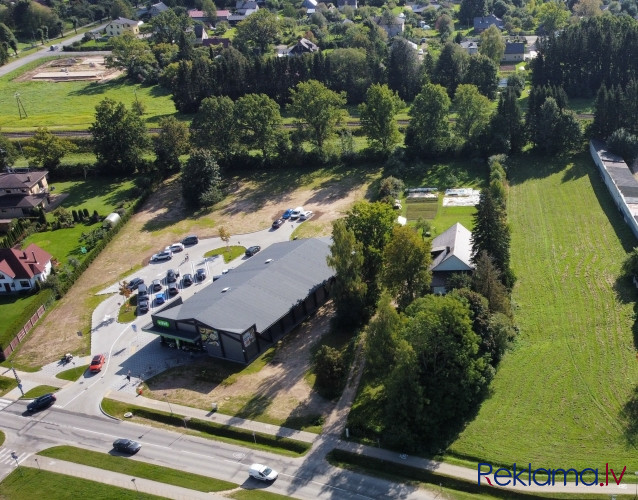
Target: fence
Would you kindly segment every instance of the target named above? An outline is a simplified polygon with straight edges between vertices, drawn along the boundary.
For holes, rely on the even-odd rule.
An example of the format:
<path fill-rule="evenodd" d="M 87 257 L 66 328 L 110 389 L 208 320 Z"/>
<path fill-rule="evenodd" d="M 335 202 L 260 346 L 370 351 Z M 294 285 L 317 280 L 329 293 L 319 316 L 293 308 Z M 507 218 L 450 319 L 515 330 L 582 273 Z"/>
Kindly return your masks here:
<path fill-rule="evenodd" d="M 5 361 L 8 356 L 15 350 L 17 346 L 42 316 L 45 311 L 45 306 L 41 305 L 36 311 L 29 319 L 22 328 L 16 335 L 6 348 L 3 349 L 0 353 L 0 361 Z"/>

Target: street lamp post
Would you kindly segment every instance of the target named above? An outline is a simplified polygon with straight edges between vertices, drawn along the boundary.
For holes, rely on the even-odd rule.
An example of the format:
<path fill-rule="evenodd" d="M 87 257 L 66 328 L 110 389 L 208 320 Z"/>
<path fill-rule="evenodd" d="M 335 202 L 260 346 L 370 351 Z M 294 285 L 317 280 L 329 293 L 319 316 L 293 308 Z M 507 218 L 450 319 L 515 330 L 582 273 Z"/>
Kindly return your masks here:
<path fill-rule="evenodd" d="M 139 491 L 137 486 L 136 484 L 136 480 L 137 479 L 133 478 L 131 480 L 133 483 L 136 490 L 136 492 L 139 499 L 140 496 Z"/>
<path fill-rule="evenodd" d="M 162 394 L 164 395 L 165 400 L 167 403 L 168 404 L 171 415 L 173 414 L 171 405 L 170 404 L 170 403 L 167 398 L 167 393 Z"/>

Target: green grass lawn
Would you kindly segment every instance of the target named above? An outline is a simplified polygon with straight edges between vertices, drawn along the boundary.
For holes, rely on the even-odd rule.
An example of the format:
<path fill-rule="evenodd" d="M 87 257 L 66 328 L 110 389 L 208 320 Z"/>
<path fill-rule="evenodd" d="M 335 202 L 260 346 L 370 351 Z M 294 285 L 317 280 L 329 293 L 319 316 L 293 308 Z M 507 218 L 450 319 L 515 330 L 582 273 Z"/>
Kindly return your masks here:
<path fill-rule="evenodd" d="M 0 102 L 6 103 L 6 109 L 0 116 L 0 126 L 3 131 L 18 131 L 44 127 L 51 129 L 86 129 L 93 123 L 96 105 L 106 97 L 122 102 L 129 108 L 137 96 L 146 105 L 146 114 L 142 117 L 148 127 L 157 127 L 161 116 L 178 115 L 169 92 L 158 86 L 144 86 L 132 83 L 123 77 L 105 83 L 91 82 L 40 82 L 32 81 L 18 82 L 14 78 L 27 70 L 36 67 L 43 62 L 46 58 L 35 64 L 30 64 L 0 79 Z M 21 101 L 27 113 L 27 118 L 19 119 L 15 96 L 16 91 L 20 94 Z M 71 53 L 65 57 L 72 57 Z"/>
<path fill-rule="evenodd" d="M 20 466 L 19 470 L 15 470 L 0 483 L 2 500 L 20 500 L 41 498 L 45 491 L 48 498 L 58 500 L 74 500 L 78 498 L 96 500 L 159 500 L 163 497 L 142 493 L 88 480 L 47 471 Z"/>
<path fill-rule="evenodd" d="M 606 462 L 621 469 L 626 465 L 631 482 L 638 467 L 637 437 L 638 405 L 636 342 L 633 331 L 636 291 L 628 280 L 620 276 L 621 264 L 636 242 L 614 205 L 588 154 L 584 153 L 568 159 L 526 158 L 514 162 L 509 170 L 511 183 L 508 210 L 512 230 L 511 263 L 518 280 L 513 295 L 516 322 L 521 330 L 513 350 L 506 355 L 491 386 L 491 395 L 483 404 L 477 416 L 448 449 L 452 457 L 499 464 L 528 463 L 538 467 L 605 467 Z"/>
<path fill-rule="evenodd" d="M 79 379 L 84 373 L 88 369 L 89 365 L 82 365 L 60 372 L 56 374 L 56 378 L 62 379 L 62 380 L 75 381 Z"/>
<path fill-rule="evenodd" d="M 14 388 L 17 387 L 17 383 L 14 377 L 8 377 L 0 376 L 0 396 L 2 396 L 7 393 Z"/>
<path fill-rule="evenodd" d="M 246 247 L 240 246 L 230 246 L 228 247 L 223 247 L 215 249 L 205 253 L 203 257 L 209 257 L 219 255 L 223 255 L 224 260 L 225 264 L 230 262 L 236 258 L 244 254 Z"/>
<path fill-rule="evenodd" d="M 41 385 L 33 388 L 25 393 L 22 397 L 22 399 L 33 399 L 49 393 L 58 391 L 60 388 L 47 385 Z"/>
<path fill-rule="evenodd" d="M 200 475 L 138 461 L 134 460 L 126 460 L 121 457 L 70 446 L 58 446 L 41 451 L 39 455 L 89 466 L 173 485 L 197 491 L 210 492 L 234 489 L 236 484 Z"/>
<path fill-rule="evenodd" d="M 435 218 L 439 204 L 437 199 L 422 199 L 414 198 L 414 199 L 405 199 L 406 209 L 406 216 L 408 221 L 415 221 L 421 218 L 427 220 L 431 220 Z"/>
<path fill-rule="evenodd" d="M 5 342 L 11 340 L 4 338 L 3 333 L 7 327 L 12 329 L 16 326 L 16 331 L 20 329 L 24 325 L 16 325 L 15 322 L 23 316 L 23 311 L 36 307 L 37 303 L 43 299 L 37 294 L 25 295 L 19 294 L 3 295 L 0 295 L 0 318 L 3 318 L 0 322 L 0 345 L 5 345 Z M 10 337 L 13 337 L 14 331 Z"/>
<path fill-rule="evenodd" d="M 67 198 L 62 202 L 62 206 L 69 210 L 86 208 L 91 215 L 95 209 L 103 217 L 107 215 L 123 202 L 133 200 L 132 192 L 133 182 L 128 180 L 112 181 L 106 179 L 98 178 L 85 181 L 53 182 L 51 186 L 55 194 L 67 194 Z M 53 255 L 60 262 L 65 263 L 70 256 L 82 261 L 83 256 L 81 249 L 83 245 L 80 241 L 81 235 L 101 226 L 101 222 L 93 224 L 77 223 L 74 227 L 32 234 L 23 242 L 23 246 L 34 243 Z M 53 216 L 49 215 L 49 220 L 53 220 Z"/>

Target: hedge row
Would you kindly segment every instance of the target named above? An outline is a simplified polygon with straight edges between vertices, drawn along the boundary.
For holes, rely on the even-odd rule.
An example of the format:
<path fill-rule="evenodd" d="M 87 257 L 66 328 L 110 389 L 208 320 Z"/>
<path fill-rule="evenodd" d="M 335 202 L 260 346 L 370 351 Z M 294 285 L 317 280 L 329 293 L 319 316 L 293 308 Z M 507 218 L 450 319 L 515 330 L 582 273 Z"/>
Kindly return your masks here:
<path fill-rule="evenodd" d="M 258 444 L 275 448 L 283 449 L 301 455 L 307 452 L 311 447 L 311 443 L 308 443 L 284 437 L 274 436 L 257 432 L 254 433 L 249 430 L 225 425 L 199 419 L 193 418 L 188 420 L 188 428 L 194 430 L 202 432 L 206 434 L 252 443 L 256 440 Z M 184 426 L 184 416 L 132 405 L 128 406 L 134 415 L 168 425 L 179 427 Z"/>

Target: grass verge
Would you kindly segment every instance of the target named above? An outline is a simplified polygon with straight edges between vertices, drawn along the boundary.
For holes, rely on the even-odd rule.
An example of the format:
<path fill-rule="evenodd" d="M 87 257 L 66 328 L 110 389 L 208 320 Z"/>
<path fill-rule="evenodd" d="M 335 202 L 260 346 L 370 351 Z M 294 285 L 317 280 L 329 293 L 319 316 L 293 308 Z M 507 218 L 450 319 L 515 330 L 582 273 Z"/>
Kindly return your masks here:
<path fill-rule="evenodd" d="M 121 457 L 70 446 L 56 446 L 39 452 L 38 455 L 120 473 L 202 492 L 214 492 L 233 489 L 238 485 L 233 483 L 200 475 L 133 460 L 126 460 Z"/>
<path fill-rule="evenodd" d="M 455 499 L 475 498 L 479 497 L 483 499 L 497 499 L 530 500 L 536 498 L 569 499 L 582 498 L 582 495 L 577 495 L 554 493 L 543 494 L 539 493 L 527 494 L 503 488 L 492 488 L 482 487 L 473 482 L 468 482 L 422 469 L 348 452 L 342 450 L 334 449 L 326 457 L 331 465 L 354 471 L 399 482 L 416 481 L 431 489 L 446 494 Z M 609 500 L 609 495 L 588 495 L 588 499 Z"/>
<path fill-rule="evenodd" d="M 93 500 L 161 500 L 163 497 L 142 493 L 88 480 L 47 471 L 25 467 L 15 470 L 0 483 L 2 490 L 2 500 L 20 500 L 41 498 L 46 491 L 46 497 L 58 500 L 74 500 L 80 498 L 89 498 Z"/>
<path fill-rule="evenodd" d="M 266 491 L 259 490 L 238 490 L 228 494 L 225 496 L 238 500 L 285 500 L 291 498 L 288 496 L 282 495 Z"/>
<path fill-rule="evenodd" d="M 4 442 L 6 437 L 4 433 L 1 430 L 0 433 L 0 447 L 2 446 Z"/>
<path fill-rule="evenodd" d="M 4 395 L 16 387 L 17 387 L 17 383 L 15 379 L 10 377 L 8 377 L 0 376 L 0 396 Z"/>
<path fill-rule="evenodd" d="M 117 321 L 120 323 L 128 323 L 134 321 L 136 317 L 137 303 L 137 294 L 134 294 L 125 301 L 120 307 Z"/>
<path fill-rule="evenodd" d="M 230 246 L 226 247 L 222 247 L 217 249 L 214 249 L 204 254 L 204 257 L 210 257 L 219 255 L 223 255 L 224 260 L 225 264 L 230 262 L 236 258 L 244 254 L 246 247 L 240 246 Z"/>
<path fill-rule="evenodd" d="M 189 433 L 203 437 L 215 439 L 252 448 L 273 452 L 289 456 L 302 456 L 309 451 L 311 444 L 283 437 L 279 437 L 260 433 L 254 433 L 248 430 L 193 418 L 185 420 L 185 416 L 137 406 L 105 398 L 102 402 L 102 407 L 105 412 L 117 418 L 122 418 L 125 413 L 130 412 L 136 417 L 150 423 L 159 423 L 174 429 L 183 429 L 186 424 Z"/>
<path fill-rule="evenodd" d="M 48 393 L 55 392 L 60 389 L 57 387 L 46 385 L 41 385 L 33 388 L 25 393 L 20 399 L 33 399 Z"/>
<path fill-rule="evenodd" d="M 60 372 L 56 374 L 56 378 L 69 381 L 75 381 L 79 379 L 84 373 L 88 369 L 89 365 L 82 365 Z"/>

